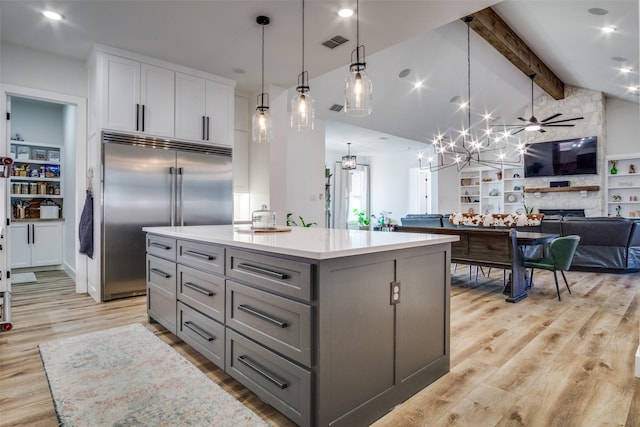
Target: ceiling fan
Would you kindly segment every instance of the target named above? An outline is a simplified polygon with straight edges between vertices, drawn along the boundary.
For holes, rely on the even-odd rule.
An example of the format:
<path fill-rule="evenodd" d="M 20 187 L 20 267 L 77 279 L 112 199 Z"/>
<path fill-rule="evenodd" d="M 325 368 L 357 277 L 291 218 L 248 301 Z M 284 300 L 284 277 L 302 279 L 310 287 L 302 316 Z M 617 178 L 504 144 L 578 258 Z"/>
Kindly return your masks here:
<path fill-rule="evenodd" d="M 517 118 L 524 123 L 523 124 L 507 125 L 508 128 L 515 128 L 510 130 L 510 135 L 514 135 L 523 131 L 537 131 L 541 133 L 546 132 L 544 127 L 572 127 L 576 124 L 569 124 L 565 122 L 584 119 L 584 117 L 578 117 L 560 120 L 552 120 L 562 115 L 562 113 L 556 113 L 542 120 L 539 120 L 535 117 L 534 112 L 533 85 L 536 75 L 534 72 L 528 76 L 531 80 L 531 116 L 528 120 L 521 117 Z M 515 132 L 511 132 L 511 130 L 515 130 Z"/>

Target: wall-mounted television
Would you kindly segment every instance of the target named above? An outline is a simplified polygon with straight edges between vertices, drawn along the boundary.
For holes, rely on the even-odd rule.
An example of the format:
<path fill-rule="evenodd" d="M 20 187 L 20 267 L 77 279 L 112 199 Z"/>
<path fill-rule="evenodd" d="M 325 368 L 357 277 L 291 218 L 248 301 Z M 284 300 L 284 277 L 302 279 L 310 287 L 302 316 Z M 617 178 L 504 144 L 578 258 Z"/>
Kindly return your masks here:
<path fill-rule="evenodd" d="M 525 177 L 538 177 L 559 176 L 576 175 L 597 174 L 597 136 L 587 137 L 555 141 L 527 144 L 524 156 L 524 173 Z"/>

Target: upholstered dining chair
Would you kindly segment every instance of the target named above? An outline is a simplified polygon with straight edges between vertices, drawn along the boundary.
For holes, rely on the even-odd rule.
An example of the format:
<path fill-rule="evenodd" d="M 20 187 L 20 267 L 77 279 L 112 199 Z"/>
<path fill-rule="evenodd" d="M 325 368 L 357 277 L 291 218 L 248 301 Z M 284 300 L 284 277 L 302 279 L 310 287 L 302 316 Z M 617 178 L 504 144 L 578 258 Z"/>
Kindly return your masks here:
<path fill-rule="evenodd" d="M 564 282 L 570 294 L 571 292 L 564 272 L 570 268 L 573 257 L 580 240 L 580 236 L 574 235 L 559 237 L 555 239 L 550 243 L 548 253 L 544 258 L 536 259 L 525 259 L 525 268 L 531 268 L 530 280 L 530 284 L 533 285 L 533 273 L 534 269 L 542 269 L 554 272 L 555 283 L 559 301 L 561 299 L 557 275 L 557 271 L 561 272 Z"/>

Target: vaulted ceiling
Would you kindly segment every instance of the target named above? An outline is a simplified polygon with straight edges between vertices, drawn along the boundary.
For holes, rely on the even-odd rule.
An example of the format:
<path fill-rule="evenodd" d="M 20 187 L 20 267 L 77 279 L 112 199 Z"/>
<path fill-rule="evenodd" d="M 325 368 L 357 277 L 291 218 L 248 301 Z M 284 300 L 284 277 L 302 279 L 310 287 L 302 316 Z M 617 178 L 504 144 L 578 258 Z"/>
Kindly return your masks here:
<path fill-rule="evenodd" d="M 638 2 L 634 0 L 455 0 L 360 0 L 360 41 L 366 45 L 368 71 L 374 82 L 375 114 L 366 118 L 351 118 L 329 109 L 334 104 L 342 104 L 343 82 L 355 43 L 355 17 L 341 19 L 336 12 L 343 5 L 355 6 L 355 0 L 307 0 L 305 6 L 305 67 L 311 78 L 311 91 L 316 100 L 316 116 L 328 121 L 328 146 L 344 144 L 346 132 L 358 139 L 358 129 L 365 128 L 360 134 L 363 142 L 360 148 L 356 138 L 353 148 L 380 152 L 406 150 L 408 145 L 424 143 L 439 129 L 459 126 L 463 119 L 454 100 L 465 98 L 467 91 L 467 27 L 459 18 L 490 6 L 564 83 L 600 91 L 607 95 L 638 103 L 638 92 L 630 92 L 628 86 L 638 85 Z M 105 44 L 213 73 L 236 80 L 239 92 L 253 96 L 259 87 L 261 28 L 255 21 L 258 15 L 269 15 L 272 23 L 265 28 L 265 82 L 285 88 L 294 87 L 302 67 L 301 18 L 301 0 L 219 0 L 201 1 L 179 0 L 135 0 L 1 1 L 0 5 L 0 37 L 4 42 L 84 60 L 94 43 Z M 476 34 L 471 33 L 471 73 L 472 105 L 474 113 L 491 112 L 496 120 L 512 121 L 530 101 L 529 78 Z M 63 13 L 65 20 L 56 23 L 45 20 L 39 13 L 45 6 Z M 350 41 L 334 49 L 329 49 L 320 43 L 338 34 Z M 617 31 L 604 35 L 599 29 L 602 25 L 614 25 Z M 634 71 L 623 75 L 619 70 L 622 65 L 630 65 Z M 588 12 L 592 7 L 608 11 L 604 16 Z M 405 68 L 411 71 L 403 78 L 399 76 Z M 413 87 L 418 80 L 423 83 L 420 89 Z"/>

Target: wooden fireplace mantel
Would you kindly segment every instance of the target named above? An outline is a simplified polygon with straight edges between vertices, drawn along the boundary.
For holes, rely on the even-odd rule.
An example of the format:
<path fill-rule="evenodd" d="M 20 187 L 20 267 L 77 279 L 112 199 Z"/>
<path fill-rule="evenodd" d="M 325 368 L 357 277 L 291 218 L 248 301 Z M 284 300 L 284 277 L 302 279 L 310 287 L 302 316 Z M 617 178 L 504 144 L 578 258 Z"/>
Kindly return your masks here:
<path fill-rule="evenodd" d="M 592 191 L 599 191 L 601 186 L 595 185 L 591 185 L 589 186 L 579 186 L 557 187 L 547 187 L 529 188 L 525 188 L 525 193 L 537 193 L 560 192 L 569 192 Z"/>

